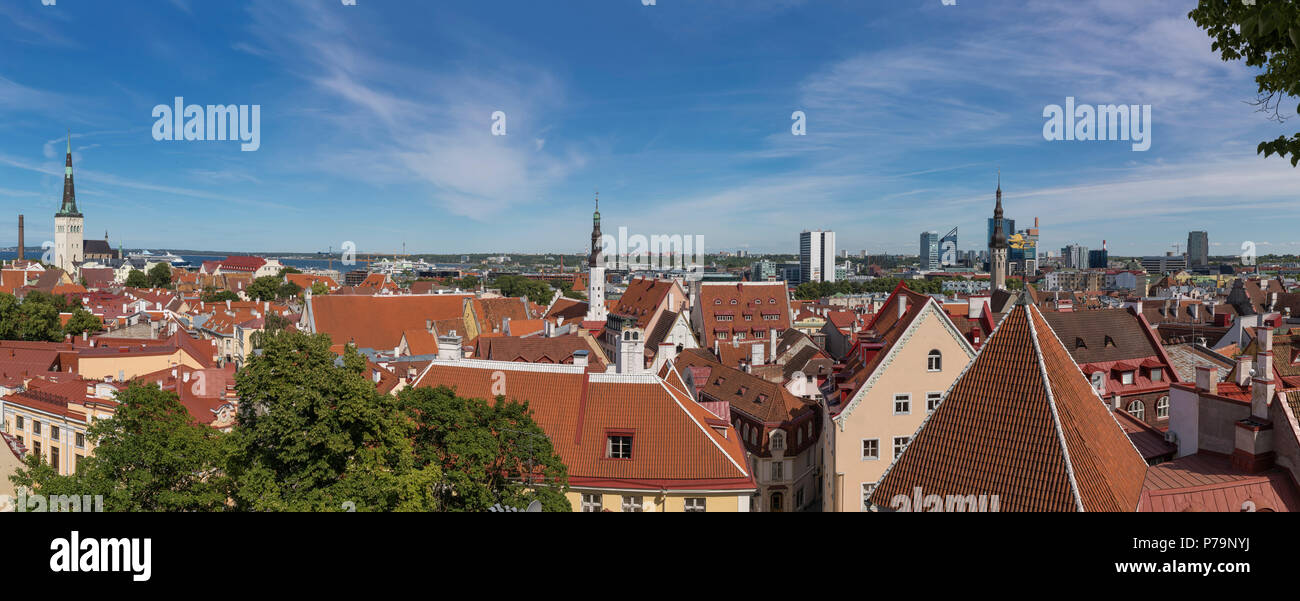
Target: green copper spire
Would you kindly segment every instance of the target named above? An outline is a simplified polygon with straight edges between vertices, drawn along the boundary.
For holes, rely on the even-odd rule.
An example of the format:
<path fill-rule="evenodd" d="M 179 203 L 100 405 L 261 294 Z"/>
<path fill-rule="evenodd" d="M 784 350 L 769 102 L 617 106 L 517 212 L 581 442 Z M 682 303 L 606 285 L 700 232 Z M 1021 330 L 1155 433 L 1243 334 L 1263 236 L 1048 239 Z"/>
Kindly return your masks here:
<path fill-rule="evenodd" d="M 75 201 L 75 190 L 72 169 L 72 160 L 70 140 L 70 130 L 69 128 L 67 140 L 67 150 L 65 162 L 65 181 L 63 201 L 60 211 L 56 213 L 56 217 L 82 217 L 82 215 L 77 209 Z"/>

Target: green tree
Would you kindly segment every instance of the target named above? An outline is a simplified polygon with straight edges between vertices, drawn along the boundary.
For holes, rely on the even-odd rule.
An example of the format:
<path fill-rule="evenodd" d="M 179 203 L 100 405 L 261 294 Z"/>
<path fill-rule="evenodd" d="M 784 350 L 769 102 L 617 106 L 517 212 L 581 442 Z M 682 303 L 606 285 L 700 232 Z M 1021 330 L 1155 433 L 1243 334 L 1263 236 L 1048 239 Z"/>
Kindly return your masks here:
<path fill-rule="evenodd" d="M 328 295 L 329 291 L 329 286 L 320 280 L 317 280 L 312 283 L 311 291 L 314 296 Z"/>
<path fill-rule="evenodd" d="M 226 301 L 239 301 L 240 299 L 237 293 L 229 290 L 219 290 L 213 287 L 206 288 L 200 300 L 206 303 L 222 303 Z"/>
<path fill-rule="evenodd" d="M 365 374 L 367 361 L 349 346 L 337 366 L 329 336 L 282 332 L 262 336 L 261 350 L 235 378 L 240 399 L 239 426 L 232 432 L 227 472 L 232 482 L 232 501 L 240 510 L 341 511 L 350 501 L 358 511 L 424 510 L 433 507 L 433 490 L 440 476 L 435 466 L 417 467 L 410 438 L 411 424 L 401 414 L 396 397 L 379 393 Z"/>
<path fill-rule="evenodd" d="M 150 287 L 150 280 L 148 275 L 141 271 L 133 269 L 128 275 L 125 283 L 127 287 L 142 288 L 146 288 Z"/>
<path fill-rule="evenodd" d="M 278 275 L 282 278 L 289 274 L 300 274 L 303 272 L 298 269 L 291 266 L 285 266 L 279 271 Z"/>
<path fill-rule="evenodd" d="M 532 500 L 540 501 L 544 511 L 572 511 L 564 492 L 568 491 L 567 470 L 545 433 L 532 419 L 527 403 L 517 403 L 498 396 L 494 403 L 459 397 L 449 387 L 433 388 L 406 388 L 399 396 L 402 410 L 415 425 L 414 448 L 419 464 L 436 466 L 443 473 L 445 486 L 437 488 L 438 509 L 450 511 L 484 511 L 496 503 L 524 509 Z"/>
<path fill-rule="evenodd" d="M 526 297 L 535 304 L 548 305 L 556 292 L 549 285 L 544 282 L 533 280 L 517 275 L 502 275 L 493 280 L 492 285 L 500 289 L 502 294 L 509 297 Z"/>
<path fill-rule="evenodd" d="M 10 294 L 0 292 L 0 339 L 7 340 L 14 340 L 19 339 L 18 326 L 18 311 L 20 304 L 16 297 Z"/>
<path fill-rule="evenodd" d="M 287 299 L 296 297 L 302 293 L 302 287 L 295 283 L 286 281 L 280 286 L 277 299 Z"/>
<path fill-rule="evenodd" d="M 246 291 L 249 296 L 254 299 L 260 301 L 264 301 L 277 300 L 282 292 L 281 288 L 283 281 L 279 276 L 265 276 L 254 279 L 249 285 Z"/>
<path fill-rule="evenodd" d="M 97 316 L 84 309 L 78 308 L 73 313 L 71 317 L 64 326 L 64 332 L 69 335 L 77 336 L 85 332 L 98 332 L 103 330 L 103 325 L 101 319 Z"/>
<path fill-rule="evenodd" d="M 63 329 L 60 325 L 59 312 L 51 303 L 26 301 L 19 306 L 17 313 L 17 338 L 28 341 L 58 341 L 64 338 Z"/>
<path fill-rule="evenodd" d="M 158 263 L 149 269 L 148 275 L 149 287 L 154 288 L 171 288 L 171 266 L 166 263 Z"/>
<path fill-rule="evenodd" d="M 222 435 L 214 429 L 196 423 L 174 393 L 162 390 L 155 385 L 136 383 L 117 394 L 118 405 L 113 418 L 96 420 L 89 429 L 89 438 L 96 443 L 94 454 L 83 460 L 75 475 L 62 476 L 35 454 L 10 479 L 15 485 L 38 489 L 44 494 L 103 495 L 105 509 L 112 511 L 220 511 L 226 507 L 225 481 L 220 471 Z"/>
<path fill-rule="evenodd" d="M 1242 60 L 1256 71 L 1257 97 L 1254 103 L 1260 112 L 1272 113 L 1269 118 L 1282 123 L 1285 119 L 1280 111 L 1282 102 L 1300 95 L 1300 4 L 1293 0 L 1264 0 L 1249 3 L 1241 0 L 1200 0 L 1198 6 L 1187 15 L 1214 40 L 1211 46 L 1226 61 Z M 1274 140 L 1260 143 L 1256 151 L 1266 157 L 1276 154 L 1282 157 L 1290 155 L 1293 167 L 1300 163 L 1300 132 L 1290 137 L 1283 135 Z"/>

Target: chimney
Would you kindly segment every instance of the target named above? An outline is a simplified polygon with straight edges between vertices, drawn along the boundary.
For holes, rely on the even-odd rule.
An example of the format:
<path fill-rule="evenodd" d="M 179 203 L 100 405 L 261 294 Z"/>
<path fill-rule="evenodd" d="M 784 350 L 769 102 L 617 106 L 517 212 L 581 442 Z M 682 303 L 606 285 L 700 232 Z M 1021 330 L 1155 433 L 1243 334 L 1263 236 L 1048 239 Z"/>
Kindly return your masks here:
<path fill-rule="evenodd" d="M 377 370 L 376 369 L 373 373 L 373 380 L 375 384 L 379 384 L 381 380 L 381 373 Z"/>
<path fill-rule="evenodd" d="M 1113 394 L 1111 406 L 1112 407 L 1112 411 L 1123 408 L 1122 398 L 1120 394 L 1117 392 Z"/>
<path fill-rule="evenodd" d="M 1253 367 L 1253 358 L 1248 355 L 1242 355 L 1237 358 L 1237 367 L 1234 382 L 1239 386 L 1244 387 L 1251 385 L 1251 379 L 1254 375 Z"/>
<path fill-rule="evenodd" d="M 652 372 L 659 373 L 660 368 L 667 363 L 675 360 L 677 351 L 675 343 L 669 342 L 661 342 L 658 346 L 654 361 L 652 367 Z"/>
<path fill-rule="evenodd" d="M 1258 346 L 1256 376 L 1253 380 L 1251 412 L 1252 417 L 1261 420 L 1268 420 L 1268 404 L 1273 397 L 1276 387 L 1273 377 L 1273 364 L 1272 327 L 1255 327 L 1254 331 Z"/>
<path fill-rule="evenodd" d="M 225 302 L 226 304 L 226 309 L 229 311 L 231 308 L 231 302 L 228 298 Z"/>
<path fill-rule="evenodd" d="M 433 325 L 433 320 L 426 320 L 426 331 L 432 334 L 434 330 Z"/>
<path fill-rule="evenodd" d="M 20 261 L 25 259 L 25 238 L 24 217 L 21 213 L 18 217 L 18 246 L 17 250 L 18 254 L 17 257 Z"/>
<path fill-rule="evenodd" d="M 573 365 L 580 367 L 587 367 L 589 362 L 589 350 L 578 350 L 573 353 Z"/>
<path fill-rule="evenodd" d="M 764 365 L 764 346 L 760 343 L 755 343 L 751 345 L 751 365 Z"/>
<path fill-rule="evenodd" d="M 448 335 L 439 336 L 437 340 L 438 346 L 438 358 L 445 360 L 456 360 L 462 358 L 462 337 L 457 334 L 456 330 L 451 330 Z"/>
<path fill-rule="evenodd" d="M 907 311 L 908 298 L 905 294 L 899 293 L 898 312 L 898 318 L 901 319 L 904 317 Z"/>
<path fill-rule="evenodd" d="M 776 357 L 776 353 L 778 344 L 778 337 L 777 332 L 775 327 L 770 330 L 769 342 L 770 348 L 769 356 L 775 361 Z"/>
<path fill-rule="evenodd" d="M 1199 322 L 1199 311 L 1201 304 L 1198 302 L 1190 305 L 1193 320 Z"/>
<path fill-rule="evenodd" d="M 1268 417 L 1268 404 L 1275 392 L 1275 383 L 1272 376 L 1272 329 L 1266 326 L 1254 328 L 1258 348 L 1256 376 L 1252 380 L 1251 416 L 1236 422 L 1235 443 L 1231 461 L 1234 468 L 1251 473 L 1263 472 L 1273 466 L 1275 458 L 1272 423 Z"/>
<path fill-rule="evenodd" d="M 1218 383 L 1216 368 L 1208 366 L 1197 366 L 1196 371 L 1196 389 L 1200 392 L 1205 392 L 1212 395 L 1218 395 L 1217 385 Z"/>

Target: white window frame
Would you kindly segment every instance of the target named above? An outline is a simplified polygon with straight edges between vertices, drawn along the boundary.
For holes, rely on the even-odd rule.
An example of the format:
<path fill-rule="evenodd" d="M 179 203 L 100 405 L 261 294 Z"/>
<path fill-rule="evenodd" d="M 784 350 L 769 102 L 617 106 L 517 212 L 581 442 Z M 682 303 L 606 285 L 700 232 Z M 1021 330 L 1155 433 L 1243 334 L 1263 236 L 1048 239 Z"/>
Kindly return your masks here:
<path fill-rule="evenodd" d="M 865 461 L 878 461 L 880 458 L 880 441 L 877 437 L 872 439 L 861 439 L 861 459 Z M 873 442 L 874 444 L 875 456 L 868 456 L 866 452 L 866 442 Z"/>
<path fill-rule="evenodd" d="M 1132 371 L 1125 371 L 1121 373 L 1121 383 L 1124 385 L 1132 385 L 1135 380 L 1135 373 Z"/>
<path fill-rule="evenodd" d="M 897 459 L 911 442 L 911 436 L 895 436 L 893 441 L 894 451 L 894 459 Z M 901 440 L 905 441 L 900 446 L 899 441 Z"/>
<path fill-rule="evenodd" d="M 934 349 L 927 354 L 927 372 L 942 372 L 942 353 L 936 349 Z"/>
<path fill-rule="evenodd" d="M 1143 420 L 1145 419 L 1145 406 L 1141 399 L 1137 399 L 1132 401 L 1125 406 L 1125 410 L 1136 419 Z M 1138 409 L 1136 412 L 1132 408 L 1136 405 Z"/>
<path fill-rule="evenodd" d="M 1150 379 L 1154 382 L 1159 382 L 1164 380 L 1163 375 L 1163 368 L 1150 368 Z"/>
<path fill-rule="evenodd" d="M 644 501 L 642 496 L 634 496 L 624 495 L 622 498 L 622 512 L 644 512 Z"/>
<path fill-rule="evenodd" d="M 772 461 L 770 464 L 770 471 L 771 481 L 776 482 L 782 482 L 785 480 L 784 475 L 784 461 Z"/>
<path fill-rule="evenodd" d="M 603 495 L 599 493 L 583 493 L 581 497 L 581 512 L 600 512 L 603 508 Z"/>
<path fill-rule="evenodd" d="M 943 394 L 942 392 L 928 392 L 926 396 L 927 414 L 932 412 L 937 409 L 938 405 L 941 403 Z"/>
<path fill-rule="evenodd" d="M 869 501 L 871 494 L 872 494 L 877 483 L 875 482 L 863 482 L 861 485 L 861 498 L 860 511 L 867 511 L 869 508 Z"/>
<path fill-rule="evenodd" d="M 1168 396 L 1163 396 L 1156 402 L 1156 413 L 1157 419 L 1169 418 L 1170 401 Z"/>
<path fill-rule="evenodd" d="M 707 497 L 689 497 L 684 499 L 684 512 L 707 512 Z"/>
<path fill-rule="evenodd" d="M 911 415 L 911 393 L 898 393 L 894 395 L 894 415 Z M 900 401 L 905 403 L 903 412 L 899 410 Z"/>

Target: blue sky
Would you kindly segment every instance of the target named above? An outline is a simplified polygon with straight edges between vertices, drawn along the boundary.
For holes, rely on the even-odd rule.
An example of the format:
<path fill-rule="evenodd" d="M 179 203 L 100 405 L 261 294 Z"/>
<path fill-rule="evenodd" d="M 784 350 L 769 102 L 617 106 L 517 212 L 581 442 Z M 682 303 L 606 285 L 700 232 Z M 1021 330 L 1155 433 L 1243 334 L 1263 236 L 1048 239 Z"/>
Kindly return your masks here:
<path fill-rule="evenodd" d="M 72 128 L 78 197 L 88 232 L 131 247 L 317 251 L 354 241 L 361 252 L 493 252 L 578 252 L 588 244 L 592 191 L 599 188 L 606 231 L 625 224 L 633 234 L 703 234 L 709 251 L 794 252 L 801 229 L 835 229 L 841 249 L 916 253 L 920 231 L 960 228 L 962 249 L 980 248 L 1000 166 L 1007 214 L 1021 225 L 1040 217 L 1045 250 L 1076 242 L 1095 248 L 1106 238 L 1113 254 L 1155 254 L 1185 243 L 1188 230 L 1209 230 L 1213 254 L 1233 254 L 1248 239 L 1262 252 L 1300 252 L 1300 173 L 1286 161 L 1255 156 L 1257 142 L 1297 131 L 1297 121 L 1280 125 L 1253 111 L 1253 72 L 1215 57 L 1207 36 L 1186 19 L 1192 0 L 961 0 L 953 7 L 936 0 L 658 0 L 652 7 L 635 0 L 356 0 L 198 1 L 12 0 L 0 5 L 0 243 L 14 244 L 17 213 L 26 213 L 29 245 L 52 238 L 52 215 L 60 202 L 64 130 Z M 1082 104 L 1151 104 L 1153 115 L 1152 149 L 1134 153 L 1127 142 L 1045 141 L 1043 109 L 1071 95 Z M 189 103 L 261 105 L 261 148 L 242 153 L 237 142 L 155 142 L 151 110 L 178 97 Z M 791 112 L 807 114 L 807 136 L 791 135 Z M 491 114 L 506 112 L 507 136 L 491 136 Z"/>

